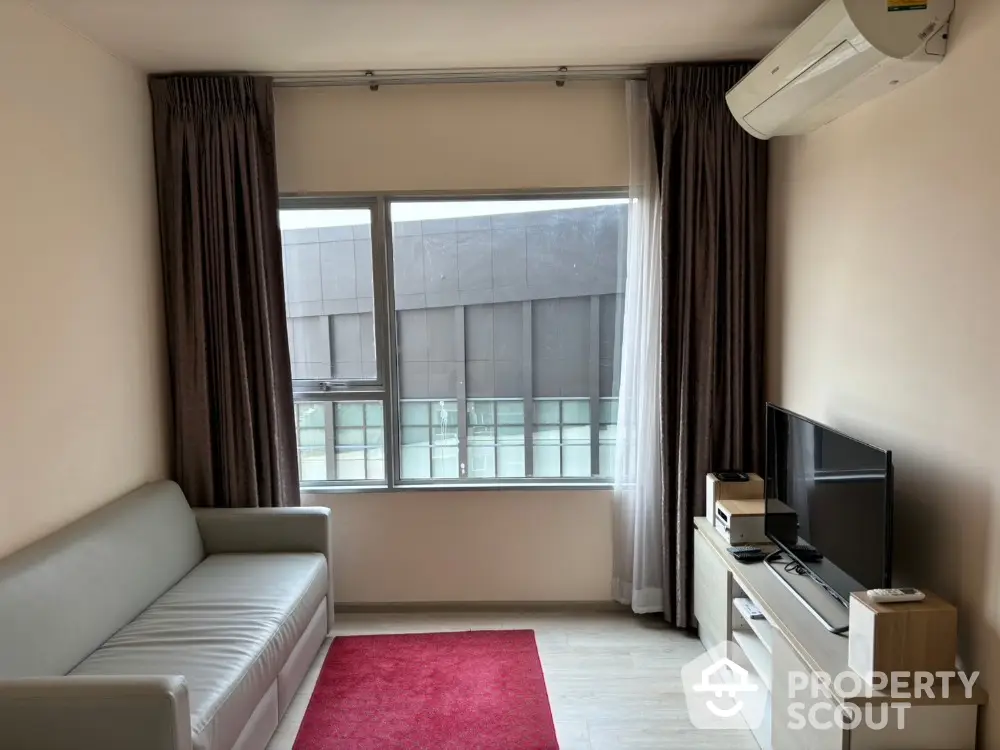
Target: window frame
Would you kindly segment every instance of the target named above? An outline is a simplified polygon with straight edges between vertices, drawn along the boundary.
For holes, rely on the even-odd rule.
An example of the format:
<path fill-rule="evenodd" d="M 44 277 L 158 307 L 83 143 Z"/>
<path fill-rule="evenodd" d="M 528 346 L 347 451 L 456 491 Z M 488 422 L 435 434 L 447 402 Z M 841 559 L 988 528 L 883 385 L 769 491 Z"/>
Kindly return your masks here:
<path fill-rule="evenodd" d="M 397 313 L 395 305 L 391 204 L 395 202 L 494 201 L 520 201 L 628 198 L 628 187 L 619 186 L 603 188 L 539 189 L 506 191 L 378 192 L 359 194 L 327 193 L 283 193 L 279 198 L 279 210 L 370 210 L 371 221 L 374 343 L 377 376 L 375 380 L 319 379 L 293 380 L 293 403 L 320 402 L 377 401 L 382 403 L 384 424 L 383 443 L 385 480 L 300 480 L 300 491 L 309 494 L 350 492 L 445 491 L 533 489 L 557 490 L 576 489 L 608 490 L 613 484 L 612 479 L 603 477 L 514 477 L 402 479 L 401 404 L 399 396 L 399 364 L 396 348 Z M 591 433 L 590 444 L 592 471 L 600 471 L 599 402 L 605 397 L 591 397 Z M 539 399 L 523 399 L 526 468 L 532 460 L 534 421 L 534 401 Z M 459 425 L 466 423 L 467 414 L 458 414 Z M 296 423 L 296 443 L 298 452 L 298 427 Z"/>

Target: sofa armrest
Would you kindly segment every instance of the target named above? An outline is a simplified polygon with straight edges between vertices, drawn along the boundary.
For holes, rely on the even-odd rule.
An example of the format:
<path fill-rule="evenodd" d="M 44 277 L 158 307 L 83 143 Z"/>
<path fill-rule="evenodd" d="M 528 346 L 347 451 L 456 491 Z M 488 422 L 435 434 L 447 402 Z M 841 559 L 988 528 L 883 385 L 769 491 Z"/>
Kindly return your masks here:
<path fill-rule="evenodd" d="M 321 507 L 307 508 L 195 509 L 195 514 L 204 545 L 206 554 L 233 553 L 295 552 L 318 552 L 324 554 L 329 562 L 331 549 L 331 536 L 330 509 Z"/>
<path fill-rule="evenodd" d="M 332 625 L 334 614 L 331 511 L 324 507 L 211 509 L 194 509 L 206 554 L 235 553 L 320 552 L 326 557 L 329 577 L 329 585 L 327 599 L 328 625 Z"/>
<path fill-rule="evenodd" d="M 30 750 L 78 750 L 82 748 L 100 748 L 104 750 L 192 750 L 192 736 L 189 700 L 186 683 L 182 677 L 67 676 L 63 677 L 0 680 L 0 746 Z"/>

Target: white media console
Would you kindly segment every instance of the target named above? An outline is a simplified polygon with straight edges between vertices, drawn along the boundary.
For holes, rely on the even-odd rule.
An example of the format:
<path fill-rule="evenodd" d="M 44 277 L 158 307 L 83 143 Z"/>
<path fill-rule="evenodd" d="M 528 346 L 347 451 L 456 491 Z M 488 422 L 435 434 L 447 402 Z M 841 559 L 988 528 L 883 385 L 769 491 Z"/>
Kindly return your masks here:
<path fill-rule="evenodd" d="M 695 520 L 694 557 L 694 608 L 700 640 L 710 650 L 725 642 L 737 643 L 742 653 L 731 652 L 734 661 L 751 672 L 769 692 L 768 713 L 763 726 L 753 731 L 761 748 L 779 750 L 975 750 L 978 707 L 988 702 L 986 693 L 976 685 L 968 697 L 960 682 L 954 681 L 946 699 L 941 688 L 916 697 L 912 688 L 895 693 L 875 691 L 870 697 L 838 690 L 834 683 L 813 698 L 810 691 L 789 692 L 802 675 L 837 675 L 848 671 L 848 638 L 831 633 L 797 597 L 803 598 L 832 625 L 847 625 L 848 611 L 808 577 L 784 572 L 784 564 L 741 564 L 728 554 L 725 541 L 706 518 Z M 797 720 L 797 716 L 808 716 L 812 704 L 823 707 L 857 705 L 879 717 L 885 704 L 910 704 L 903 714 L 903 726 L 899 728 L 896 711 L 888 711 L 889 722 L 878 730 L 863 722 L 855 728 L 843 728 L 830 720 L 830 711 L 816 712 L 829 726 L 820 729 Z M 764 614 L 763 619 L 751 619 L 748 615 L 750 602 Z"/>

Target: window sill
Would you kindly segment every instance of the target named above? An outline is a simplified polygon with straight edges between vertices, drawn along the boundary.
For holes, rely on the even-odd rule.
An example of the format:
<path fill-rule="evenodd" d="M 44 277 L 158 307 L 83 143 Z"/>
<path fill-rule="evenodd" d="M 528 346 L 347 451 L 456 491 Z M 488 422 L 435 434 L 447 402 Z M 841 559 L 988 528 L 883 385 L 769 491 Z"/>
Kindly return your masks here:
<path fill-rule="evenodd" d="M 346 486 L 318 485 L 300 485 L 300 493 L 305 495 L 334 494 L 388 494 L 422 492 L 466 492 L 475 491 L 491 493 L 495 492 L 556 491 L 578 490 L 583 491 L 610 491 L 614 484 L 601 482 L 571 482 L 565 483 L 541 482 L 539 483 L 492 484 L 421 484 L 401 485 L 392 487 L 372 485 Z"/>

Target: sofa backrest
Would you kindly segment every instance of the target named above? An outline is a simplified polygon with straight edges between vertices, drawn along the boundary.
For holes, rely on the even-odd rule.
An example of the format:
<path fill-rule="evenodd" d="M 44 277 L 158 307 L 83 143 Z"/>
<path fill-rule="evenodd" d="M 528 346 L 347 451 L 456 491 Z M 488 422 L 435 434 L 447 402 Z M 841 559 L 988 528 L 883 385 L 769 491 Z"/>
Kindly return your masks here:
<path fill-rule="evenodd" d="M 195 518 L 178 484 L 164 481 L 146 485 L 0 561 L 0 678 L 65 675 L 120 628 L 131 621 L 205 558 Z"/>

